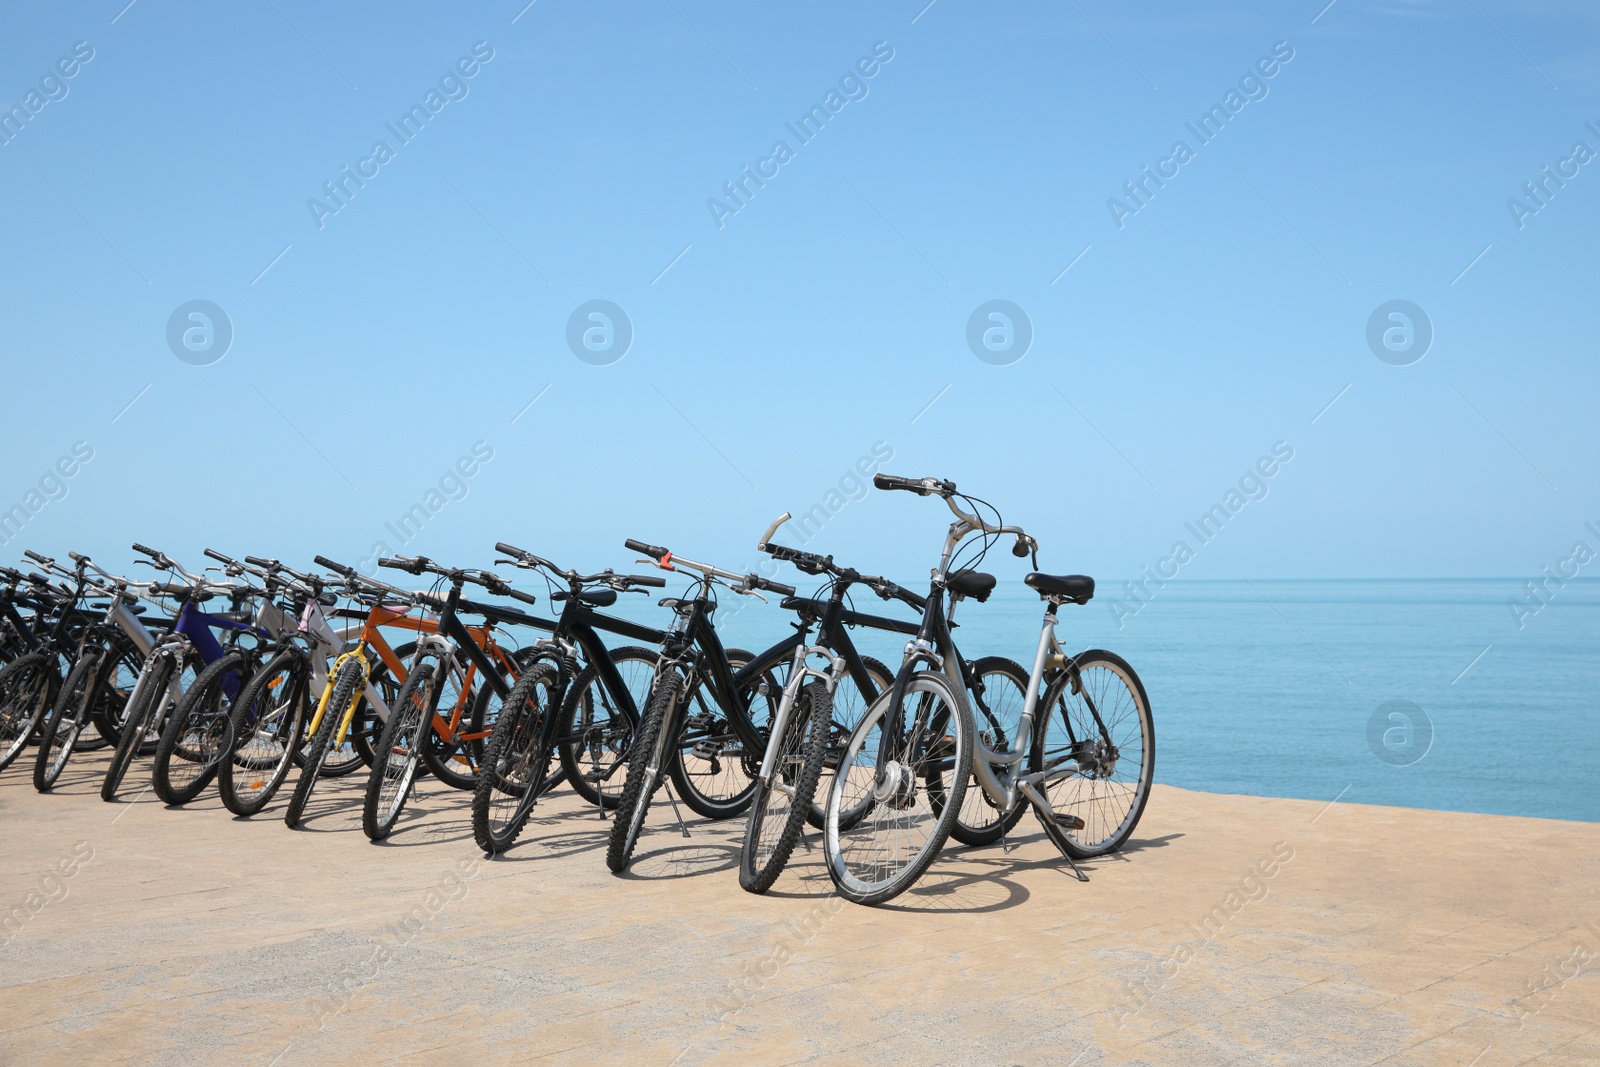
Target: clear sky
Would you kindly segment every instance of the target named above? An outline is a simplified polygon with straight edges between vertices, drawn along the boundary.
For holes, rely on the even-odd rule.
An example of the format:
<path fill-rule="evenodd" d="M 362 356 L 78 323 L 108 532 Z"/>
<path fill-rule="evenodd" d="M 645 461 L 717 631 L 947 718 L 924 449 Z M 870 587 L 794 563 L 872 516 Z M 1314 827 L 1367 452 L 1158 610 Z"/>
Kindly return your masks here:
<path fill-rule="evenodd" d="M 1187 5 L 932 2 L 721 5 L 698 0 L 374 5 L 115 1 L 24 6 L 0 17 L 1 340 L 10 401 L 0 428 L 0 507 L 25 511 L 0 555 L 78 547 L 118 564 L 134 539 L 194 558 L 203 545 L 305 561 L 316 551 L 355 562 L 379 546 L 480 565 L 503 538 L 583 568 L 626 565 L 625 535 L 731 565 L 754 563 L 753 541 L 774 515 L 821 506 L 811 546 L 912 581 L 930 564 L 945 522 L 936 503 L 858 490 L 857 468 L 953 478 L 1038 534 L 1045 569 L 1083 571 L 1119 585 L 1187 543 L 1191 577 L 1538 576 L 1600 519 L 1595 316 L 1600 202 L 1600 16 L 1588 0 L 1363 0 Z M 1227 518 L 1208 541 L 1188 529 L 1216 504 Z"/>

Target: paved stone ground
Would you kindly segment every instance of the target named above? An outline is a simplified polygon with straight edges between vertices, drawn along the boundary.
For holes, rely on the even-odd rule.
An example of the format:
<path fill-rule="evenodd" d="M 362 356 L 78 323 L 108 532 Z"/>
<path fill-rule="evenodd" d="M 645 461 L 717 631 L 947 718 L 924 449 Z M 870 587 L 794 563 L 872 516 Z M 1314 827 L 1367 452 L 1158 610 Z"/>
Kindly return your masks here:
<path fill-rule="evenodd" d="M 233 820 L 212 795 L 184 810 L 166 810 L 149 796 L 108 805 L 97 797 L 99 753 L 70 769 L 56 795 L 35 795 L 25 764 L 0 775 L 0 1064 L 84 1064 L 569 1063 L 1176 1064 L 1595 1064 L 1600 1058 L 1600 887 L 1600 825 L 1203 794 L 1158 786 L 1132 848 L 1090 867 L 1091 883 L 1074 881 L 1028 821 L 1010 851 L 949 849 L 915 892 L 875 910 L 830 897 L 816 837 L 766 898 L 741 892 L 734 873 L 742 823 L 691 823 L 687 839 L 658 807 L 630 877 L 614 878 L 603 865 L 605 823 L 567 797 L 548 804 L 507 858 L 483 861 L 471 841 L 467 795 L 428 782 L 390 845 L 371 846 L 360 832 L 357 778 L 327 783 L 302 833 L 281 824 L 282 803 L 255 820 Z"/>

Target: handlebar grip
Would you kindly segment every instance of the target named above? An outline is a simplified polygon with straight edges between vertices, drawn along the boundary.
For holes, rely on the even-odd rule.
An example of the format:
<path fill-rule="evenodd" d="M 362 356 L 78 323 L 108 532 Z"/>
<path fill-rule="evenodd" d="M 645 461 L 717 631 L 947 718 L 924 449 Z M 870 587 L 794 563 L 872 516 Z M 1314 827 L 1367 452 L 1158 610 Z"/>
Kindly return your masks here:
<path fill-rule="evenodd" d="M 377 562 L 380 567 L 393 569 L 410 570 L 412 565 L 407 561 L 399 558 L 389 557 L 380 557 Z"/>
<path fill-rule="evenodd" d="M 670 554 L 668 550 L 662 547 L 648 544 L 635 539 L 630 538 L 625 540 L 624 544 L 629 550 L 641 553 L 653 559 L 658 560 Z"/>
<path fill-rule="evenodd" d="M 664 588 L 667 584 L 666 579 L 656 576 L 629 576 L 628 579 L 629 584 L 655 588 Z"/>
<path fill-rule="evenodd" d="M 207 557 L 225 564 L 230 564 L 234 562 L 231 558 L 209 548 L 203 549 L 203 554 Z"/>
<path fill-rule="evenodd" d="M 794 596 L 797 591 L 795 587 L 763 578 L 758 577 L 752 582 L 753 587 L 763 589 L 784 596 Z"/>
<path fill-rule="evenodd" d="M 321 555 L 316 555 L 313 557 L 315 563 L 327 569 L 343 575 L 347 576 L 353 573 L 353 569 L 333 561 Z"/>
<path fill-rule="evenodd" d="M 516 600 L 532 605 L 537 603 L 537 596 L 512 588 L 508 587 L 503 590 L 504 594 Z"/>
<path fill-rule="evenodd" d="M 277 565 L 276 561 L 248 555 L 244 557 L 245 562 L 254 566 L 266 568 L 271 568 Z M 318 557 L 319 562 L 320 564 L 320 557 Z"/>
<path fill-rule="evenodd" d="M 85 563 L 89 562 L 89 557 L 83 554 L 74 551 L 70 551 L 66 554 L 75 562 L 80 563 Z"/>
<path fill-rule="evenodd" d="M 30 559 L 42 565 L 47 565 L 52 561 L 48 558 L 30 549 L 24 551 L 24 555 Z"/>
<path fill-rule="evenodd" d="M 148 556 L 154 559 L 160 559 L 162 555 L 161 553 L 140 543 L 133 543 L 131 547 L 135 551 Z"/>
<path fill-rule="evenodd" d="M 496 551 L 505 555 L 521 558 L 530 554 L 526 551 L 503 542 L 496 542 L 495 547 Z"/>

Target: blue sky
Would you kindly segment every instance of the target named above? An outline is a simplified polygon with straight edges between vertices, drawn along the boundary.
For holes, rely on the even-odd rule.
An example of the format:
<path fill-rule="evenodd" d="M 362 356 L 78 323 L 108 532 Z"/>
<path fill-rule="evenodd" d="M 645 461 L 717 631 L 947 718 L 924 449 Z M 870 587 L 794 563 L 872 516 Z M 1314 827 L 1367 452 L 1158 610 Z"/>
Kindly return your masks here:
<path fill-rule="evenodd" d="M 0 507 L 41 502 L 4 550 L 83 548 L 115 564 L 135 539 L 193 558 L 204 545 L 304 560 L 316 551 L 354 561 L 378 546 L 480 564 L 502 538 L 584 568 L 626 565 L 625 535 L 739 566 L 773 515 L 835 504 L 810 546 L 911 581 L 926 572 L 944 525 L 934 502 L 853 492 L 856 464 L 954 478 L 1039 535 L 1045 569 L 1084 571 L 1119 585 L 1191 540 L 1191 578 L 1537 576 L 1599 520 L 1594 305 L 1600 162 L 1585 163 L 1539 206 L 1522 189 L 1585 144 L 1600 153 L 1600 38 L 1592 5 L 1484 1 L 1215 4 L 1202 11 L 1115 3 L 714 5 L 695 0 L 580 5 L 550 0 L 328 9 L 296 0 L 213 5 L 117 0 L 10 12 L 0 39 L 0 104 L 37 107 L 0 144 L 0 200 L 6 212 L 0 335 L 13 401 L 0 428 Z M 1368 348 L 1368 318 L 1393 299 L 1420 306 L 1434 331 L 1425 357 L 1397 367 Z M 197 367 L 168 347 L 168 318 L 194 299 L 220 306 L 234 335 L 224 358 Z M 968 348 L 968 317 L 992 299 L 1016 304 L 1032 326 L 1027 354 L 998 366 Z M 607 366 L 577 358 L 566 337 L 575 308 L 610 300 L 631 322 L 631 347 Z M 1203 548 L 1186 531 L 1282 441 L 1294 454 Z M 1183 140 L 1192 154 L 1142 205 L 1123 192 Z M 733 215 L 708 205 L 746 166 L 777 168 Z M 322 187 L 345 168 L 376 168 L 335 214 Z M 81 440 L 94 454 L 60 482 L 48 472 Z M 389 127 L 420 103 L 428 122 L 404 144 Z M 817 105 L 829 118 L 808 143 L 788 128 Z M 1189 128 L 1216 105 L 1227 123 L 1204 144 Z M 408 511 L 427 518 L 404 545 L 389 528 Z M 84 41 L 93 58 L 57 68 Z M 1517 220 L 1510 197 L 1540 209 Z"/>

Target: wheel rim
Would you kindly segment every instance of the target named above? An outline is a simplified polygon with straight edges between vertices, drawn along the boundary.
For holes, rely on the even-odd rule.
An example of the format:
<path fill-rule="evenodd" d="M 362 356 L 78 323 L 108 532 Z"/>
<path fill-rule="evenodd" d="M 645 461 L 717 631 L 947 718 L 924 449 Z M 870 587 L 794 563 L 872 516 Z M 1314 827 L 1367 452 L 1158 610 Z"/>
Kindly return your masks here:
<path fill-rule="evenodd" d="M 929 724 L 958 710 L 946 707 L 942 688 L 916 675 L 908 681 L 904 699 L 903 736 L 892 745 L 884 768 L 879 766 L 881 727 L 890 703 L 887 695 L 876 704 L 852 735 L 830 789 L 826 845 L 830 870 L 843 887 L 863 895 L 884 889 L 941 843 L 938 833 L 940 815 L 922 784 L 938 762 L 926 735 Z M 841 826 L 840 812 L 860 813 L 853 826 Z M 875 803 L 875 795 L 893 802 Z"/>

